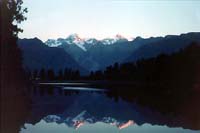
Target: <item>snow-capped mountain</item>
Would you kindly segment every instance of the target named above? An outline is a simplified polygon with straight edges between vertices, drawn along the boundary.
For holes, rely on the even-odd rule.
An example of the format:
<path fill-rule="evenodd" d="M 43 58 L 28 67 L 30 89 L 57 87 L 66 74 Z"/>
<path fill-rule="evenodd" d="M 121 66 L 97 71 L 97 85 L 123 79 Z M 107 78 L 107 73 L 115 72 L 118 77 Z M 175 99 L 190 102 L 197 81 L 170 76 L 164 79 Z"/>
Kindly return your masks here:
<path fill-rule="evenodd" d="M 94 45 L 98 43 L 99 41 L 97 39 L 93 38 L 88 38 L 90 39 L 86 39 L 85 42 L 87 44 L 93 44 Z"/>
<path fill-rule="evenodd" d="M 85 51 L 86 51 L 85 47 L 83 45 L 85 42 L 85 40 L 79 37 L 78 34 L 71 34 L 73 35 L 69 35 L 65 40 L 66 43 L 69 44 L 75 44 L 76 45 Z"/>
<path fill-rule="evenodd" d="M 70 127 L 77 129 L 81 126 L 85 124 L 93 124 L 97 122 L 101 122 L 115 126 L 119 128 L 120 129 L 125 128 L 131 125 L 135 124 L 136 123 L 132 120 L 124 121 L 117 120 L 114 118 L 108 117 L 104 117 L 100 119 L 98 119 L 90 114 L 85 110 L 83 111 L 79 114 L 73 118 L 71 117 L 64 117 L 56 115 L 49 115 L 43 118 L 43 120 L 47 122 L 48 123 L 52 123 L 54 122 L 58 124 L 62 124 L 63 123 L 69 126 Z"/>
<path fill-rule="evenodd" d="M 68 36 L 65 40 L 68 44 L 83 44 L 84 43 L 84 39 L 81 38 L 77 35 L 79 34 L 72 34 Z"/>
<path fill-rule="evenodd" d="M 127 39 L 120 35 L 119 34 L 112 38 L 108 38 L 101 40 L 100 40 L 93 38 L 84 38 L 84 39 L 80 37 L 76 34 L 72 34 L 67 37 L 68 38 L 62 39 L 64 38 L 59 38 L 55 40 L 51 39 L 48 40 L 44 43 L 50 47 L 56 47 L 64 49 L 64 50 L 68 53 L 87 70 L 97 70 L 105 67 L 115 62 L 118 62 L 125 58 L 124 57 L 124 56 L 129 57 L 125 55 L 132 49 L 128 47 L 132 46 L 128 44 L 130 44 L 130 43 Z M 122 57 L 121 53 L 125 53 Z M 126 46 L 126 42 L 128 46 L 127 48 Z M 118 53 L 117 55 L 112 53 Z M 126 49 L 128 50 L 123 50 Z"/>
<path fill-rule="evenodd" d="M 83 45 L 85 42 L 85 40 L 81 38 L 76 34 L 73 34 L 69 35 L 66 39 L 60 38 L 56 39 L 58 40 L 50 39 L 49 39 L 44 43 L 50 47 L 57 47 L 64 44 L 68 44 L 70 45 L 74 44 L 76 45 L 85 51 L 86 50 L 84 46 Z"/>
<path fill-rule="evenodd" d="M 169 54 L 174 53 L 185 47 L 189 45 L 193 42 L 200 42 L 200 32 L 189 33 L 178 35 L 168 35 L 165 37 L 153 37 L 147 38 L 137 37 L 132 40 L 128 40 L 121 35 L 117 35 L 112 38 L 108 38 L 100 40 L 93 38 L 87 38 L 83 39 L 76 34 L 71 35 L 66 38 L 50 39 L 44 43 L 40 41 L 41 45 L 37 45 L 37 41 L 31 41 L 31 39 L 26 39 L 19 42 L 19 47 L 23 52 L 24 66 L 28 66 L 30 70 L 39 69 L 43 67 L 47 68 L 62 69 L 66 67 L 74 68 L 71 64 L 77 64 L 81 67 L 89 72 L 90 71 L 103 70 L 108 66 L 113 64 L 117 62 L 119 63 L 128 62 L 134 62 L 141 59 L 145 59 L 155 57 L 161 54 Z M 73 61 L 77 63 L 70 63 L 71 60 L 75 60 Z M 22 46 L 20 43 L 24 43 Z M 33 49 L 32 47 L 38 47 Z"/>
<path fill-rule="evenodd" d="M 49 39 L 44 43 L 50 47 L 56 47 L 62 44 L 61 43 L 61 42 L 58 41 L 53 39 Z"/>
<path fill-rule="evenodd" d="M 49 47 L 45 45 L 42 41 L 37 38 L 34 38 L 30 39 L 19 39 L 18 41 L 18 45 L 22 52 L 23 60 L 23 64 L 24 68 L 25 68 L 32 71 L 38 69 L 36 70 L 41 70 L 42 68 L 49 69 L 53 69 L 56 71 L 60 69 L 65 69 L 66 67 L 76 69 L 82 70 L 83 69 L 75 59 L 69 53 L 65 52 L 65 50 L 58 47 Z M 58 45 L 56 42 L 55 45 Z"/>
<path fill-rule="evenodd" d="M 119 42 L 125 42 L 129 40 L 127 39 L 121 35 L 117 34 L 114 38 L 106 38 L 100 41 L 105 45 L 109 45 Z"/>
<path fill-rule="evenodd" d="M 92 38 L 84 39 L 78 36 L 78 34 L 73 34 L 69 35 L 66 39 L 60 38 L 56 39 L 58 40 L 50 39 L 49 39 L 44 43 L 50 47 L 57 47 L 63 44 L 70 44 L 68 45 L 74 44 L 81 48 L 82 50 L 86 51 L 86 49 L 84 45 L 87 44 L 96 45 L 94 44 L 100 43 L 104 45 L 109 45 L 113 44 L 117 42 L 121 42 L 128 41 L 126 38 L 118 34 L 113 38 L 107 38 L 100 40 L 96 40 L 98 39 Z"/>
<path fill-rule="evenodd" d="M 117 41 L 114 39 L 110 38 L 106 38 L 101 41 L 104 45 L 110 45 L 115 43 Z"/>

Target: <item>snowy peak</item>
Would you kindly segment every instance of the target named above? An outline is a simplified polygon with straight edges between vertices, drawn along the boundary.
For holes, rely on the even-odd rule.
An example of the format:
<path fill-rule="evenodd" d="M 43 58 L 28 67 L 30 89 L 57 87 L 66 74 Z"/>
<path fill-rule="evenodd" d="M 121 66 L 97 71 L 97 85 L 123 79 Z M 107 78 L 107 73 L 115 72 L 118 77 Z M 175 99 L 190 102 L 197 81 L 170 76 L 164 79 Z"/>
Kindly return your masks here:
<path fill-rule="evenodd" d="M 49 115 L 43 118 L 43 120 L 47 122 L 48 123 L 56 122 L 56 123 L 60 124 L 64 123 L 70 127 L 77 129 L 81 126 L 83 126 L 85 124 L 93 124 L 97 122 L 101 122 L 115 126 L 120 129 L 122 129 L 135 124 L 136 123 L 132 120 L 124 121 L 117 120 L 113 118 L 109 117 L 105 117 L 98 119 L 93 116 L 88 112 L 84 110 L 85 111 L 83 111 L 79 114 L 74 117 L 75 118 L 71 117 L 67 117 L 54 115 Z"/>
<path fill-rule="evenodd" d="M 67 44 L 74 44 L 81 48 L 82 50 L 86 51 L 86 48 L 83 46 L 85 42 L 84 43 L 85 40 L 79 37 L 78 34 L 71 34 L 73 35 L 69 35 L 65 40 Z"/>
<path fill-rule="evenodd" d="M 57 47 L 63 44 L 73 45 L 73 44 L 78 46 L 79 47 L 83 50 L 86 51 L 86 48 L 83 46 L 86 44 L 94 45 L 98 43 L 100 43 L 104 45 L 109 45 L 113 44 L 117 42 L 121 42 L 128 41 L 126 38 L 119 34 L 118 33 L 115 37 L 111 38 L 107 38 L 100 40 L 98 40 L 94 38 L 91 38 L 85 39 L 78 36 L 80 35 L 76 34 L 73 34 L 69 35 L 66 39 L 60 38 L 56 39 L 58 40 L 50 39 L 49 39 L 44 43 L 50 47 Z"/>
<path fill-rule="evenodd" d="M 84 43 L 84 39 L 81 38 L 77 35 L 79 34 L 73 34 L 69 35 L 66 39 L 66 42 L 69 44 L 83 44 Z"/>
<path fill-rule="evenodd" d="M 60 38 L 56 39 L 58 40 L 50 39 L 49 39 L 44 43 L 50 47 L 57 47 L 61 45 L 76 45 L 82 49 L 82 50 L 86 51 L 85 47 L 84 46 L 83 47 L 84 43 L 85 40 L 79 37 L 78 34 L 71 34 L 73 35 L 69 35 L 66 39 Z"/>
<path fill-rule="evenodd" d="M 114 38 L 106 38 L 100 41 L 105 45 L 109 45 L 119 42 L 125 42 L 129 40 L 127 39 L 121 35 L 119 34 L 117 34 L 117 36 L 116 34 Z"/>
<path fill-rule="evenodd" d="M 49 39 L 44 43 L 50 47 L 56 47 L 62 44 L 62 43 L 56 40 L 52 39 Z"/>
<path fill-rule="evenodd" d="M 109 38 L 105 38 L 107 39 L 103 39 L 101 42 L 105 45 L 110 45 L 115 43 L 117 41 L 115 39 Z"/>
<path fill-rule="evenodd" d="M 99 41 L 97 39 L 93 38 L 88 38 L 90 39 L 86 39 L 85 42 L 86 44 L 90 44 L 94 45 L 98 43 Z"/>

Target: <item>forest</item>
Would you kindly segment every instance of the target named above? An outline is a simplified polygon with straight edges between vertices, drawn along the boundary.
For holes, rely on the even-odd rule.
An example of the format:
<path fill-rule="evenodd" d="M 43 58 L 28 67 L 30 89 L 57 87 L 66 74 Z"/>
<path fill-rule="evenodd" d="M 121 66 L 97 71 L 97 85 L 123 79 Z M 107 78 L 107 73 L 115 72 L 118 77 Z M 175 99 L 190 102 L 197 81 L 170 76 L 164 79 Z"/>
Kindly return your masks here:
<path fill-rule="evenodd" d="M 91 71 L 89 75 L 80 75 L 79 70 L 74 70 L 69 68 L 65 68 L 64 70 L 60 69 L 59 71 L 54 71 L 53 69 L 49 69 L 45 70 L 43 67 L 41 70 L 35 70 L 28 73 L 29 77 L 33 80 L 48 81 L 52 81 L 52 80 L 56 81 L 79 80 L 94 81 L 92 80 L 121 81 L 126 81 L 143 82 L 147 83 L 149 82 L 162 84 L 162 83 L 170 85 L 180 85 L 184 86 L 194 84 L 192 83 L 199 79 L 198 75 L 200 66 L 200 46 L 198 42 L 193 42 L 192 44 L 176 53 L 170 55 L 162 54 L 156 57 L 148 59 L 142 59 L 135 62 L 121 63 L 123 64 L 117 63 L 107 67 L 103 70 Z"/>

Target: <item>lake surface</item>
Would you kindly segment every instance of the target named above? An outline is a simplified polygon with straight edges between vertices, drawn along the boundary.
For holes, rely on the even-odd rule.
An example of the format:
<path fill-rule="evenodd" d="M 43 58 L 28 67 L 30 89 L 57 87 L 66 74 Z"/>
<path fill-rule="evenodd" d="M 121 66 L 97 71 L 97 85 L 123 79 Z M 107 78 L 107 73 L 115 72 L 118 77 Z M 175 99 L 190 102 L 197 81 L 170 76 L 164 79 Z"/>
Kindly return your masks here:
<path fill-rule="evenodd" d="M 31 106 L 31 110 L 26 122 L 21 129 L 20 133 L 52 133 L 59 132 L 57 133 L 75 132 L 86 133 L 101 132 L 106 133 L 104 132 L 113 133 L 117 132 L 128 133 L 134 132 L 145 133 L 157 133 L 155 132 L 164 133 L 199 133 L 200 130 L 196 130 L 187 128 L 182 121 L 178 118 L 173 118 L 166 116 L 159 112 L 151 109 L 147 107 L 139 105 L 139 104 L 133 101 L 127 101 L 119 97 L 112 96 L 107 89 L 101 89 L 93 87 L 80 87 L 80 85 L 71 87 L 63 84 L 55 83 L 57 84 L 51 84 L 45 83 L 38 86 L 32 87 L 29 92 L 31 95 L 32 102 Z"/>

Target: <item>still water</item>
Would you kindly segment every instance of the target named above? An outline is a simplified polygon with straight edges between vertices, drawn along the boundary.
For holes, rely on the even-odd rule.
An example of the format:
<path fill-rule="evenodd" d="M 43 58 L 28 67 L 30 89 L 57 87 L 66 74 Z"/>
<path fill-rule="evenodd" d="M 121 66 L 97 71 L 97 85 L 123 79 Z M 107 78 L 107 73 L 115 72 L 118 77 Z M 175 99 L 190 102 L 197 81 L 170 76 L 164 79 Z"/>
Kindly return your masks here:
<path fill-rule="evenodd" d="M 91 133 L 95 132 L 100 133 L 113 133 L 117 132 L 124 133 L 131 133 L 133 132 L 144 133 L 199 133 L 200 131 L 198 130 L 185 129 L 185 126 L 181 126 L 181 120 L 174 119 L 163 115 L 163 114 L 151 109 L 147 107 L 141 106 L 134 102 L 130 102 L 123 100 L 120 98 L 116 98 L 109 95 L 106 89 L 91 88 L 85 87 L 65 87 L 53 84 L 49 86 L 47 85 L 43 85 L 36 87 L 34 87 L 30 90 L 32 102 L 31 107 L 31 112 L 28 117 L 25 124 L 21 128 L 21 133 L 63 133 L 70 132 Z"/>

